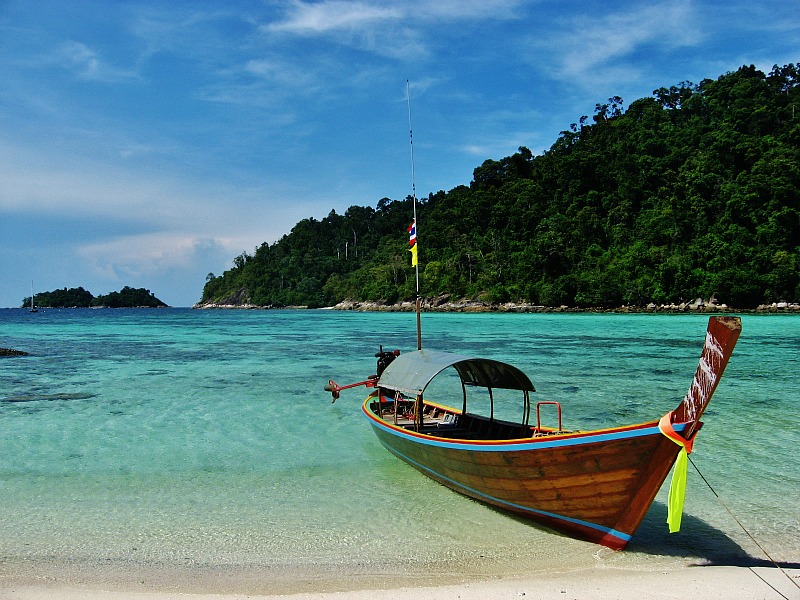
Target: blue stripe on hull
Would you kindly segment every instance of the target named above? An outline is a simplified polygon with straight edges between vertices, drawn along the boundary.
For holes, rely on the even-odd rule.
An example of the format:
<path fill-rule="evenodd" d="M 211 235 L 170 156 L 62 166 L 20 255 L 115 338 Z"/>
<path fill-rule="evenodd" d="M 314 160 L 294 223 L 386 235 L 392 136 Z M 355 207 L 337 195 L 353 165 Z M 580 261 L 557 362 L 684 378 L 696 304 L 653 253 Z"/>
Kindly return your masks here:
<path fill-rule="evenodd" d="M 603 442 L 654 435 L 662 435 L 656 423 L 647 427 L 631 429 L 616 430 L 600 433 L 572 437 L 551 439 L 536 438 L 536 441 L 515 443 L 478 444 L 465 441 L 456 441 L 425 435 L 414 435 L 387 425 L 377 418 L 369 414 L 367 408 L 363 407 L 364 414 L 373 426 L 393 435 L 419 444 L 473 452 L 512 452 L 563 447 Z M 687 424 L 675 424 L 674 429 L 678 432 L 682 432 Z"/>

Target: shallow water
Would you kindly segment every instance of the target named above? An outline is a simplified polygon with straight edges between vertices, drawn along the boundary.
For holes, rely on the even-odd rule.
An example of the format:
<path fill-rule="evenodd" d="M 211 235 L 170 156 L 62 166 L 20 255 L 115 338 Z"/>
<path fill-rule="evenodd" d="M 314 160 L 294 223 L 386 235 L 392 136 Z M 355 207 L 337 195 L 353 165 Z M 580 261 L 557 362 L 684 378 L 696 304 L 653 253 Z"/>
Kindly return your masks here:
<path fill-rule="evenodd" d="M 421 475 L 383 450 L 360 414 L 361 390 L 345 392 L 335 405 L 322 389 L 328 378 L 351 383 L 372 373 L 378 344 L 410 351 L 416 340 L 412 314 L 320 311 L 205 311 L 167 310 L 47 310 L 33 315 L 21 310 L 0 310 L 0 346 L 26 350 L 31 355 L 0 360 L 0 576 L 135 580 L 170 580 L 205 589 L 264 585 L 287 574 L 308 581 L 346 577 L 414 576 L 417 583 L 525 573 L 596 564 L 650 569 L 673 563 L 749 564 L 764 557 L 691 467 L 682 533 L 666 533 L 664 488 L 625 553 L 613 553 L 595 545 L 567 538 L 457 495 Z M 707 317 L 694 315 L 482 314 L 424 314 L 425 347 L 508 360 L 530 374 L 540 397 L 562 402 L 566 427 L 584 429 L 655 419 L 677 405 L 691 382 L 702 345 Z M 706 416 L 692 458 L 727 506 L 776 561 L 800 563 L 800 438 L 796 424 L 800 401 L 800 317 L 746 315 L 741 339 Z"/>

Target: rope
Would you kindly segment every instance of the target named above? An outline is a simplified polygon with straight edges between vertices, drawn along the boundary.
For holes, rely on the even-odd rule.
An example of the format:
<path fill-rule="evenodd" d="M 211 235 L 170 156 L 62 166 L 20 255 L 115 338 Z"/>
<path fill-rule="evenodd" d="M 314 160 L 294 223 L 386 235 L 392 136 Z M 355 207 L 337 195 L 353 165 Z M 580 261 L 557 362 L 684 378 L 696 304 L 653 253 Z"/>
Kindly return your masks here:
<path fill-rule="evenodd" d="M 690 455 L 689 460 L 699 475 L 720 503 L 734 520 L 752 541 L 775 567 L 789 579 L 800 590 L 800 585 L 777 563 L 734 514 L 717 493 L 701 472 Z M 768 586 L 783 598 L 789 600 L 788 598 L 768 582 L 750 567 L 748 568 L 752 572 Z"/>

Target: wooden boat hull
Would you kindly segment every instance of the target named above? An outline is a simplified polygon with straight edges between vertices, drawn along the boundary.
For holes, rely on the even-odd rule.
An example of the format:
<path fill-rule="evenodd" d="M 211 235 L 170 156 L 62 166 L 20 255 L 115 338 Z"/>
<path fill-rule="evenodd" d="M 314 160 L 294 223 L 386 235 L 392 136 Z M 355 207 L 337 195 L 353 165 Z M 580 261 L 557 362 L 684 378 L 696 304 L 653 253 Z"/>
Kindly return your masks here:
<path fill-rule="evenodd" d="M 398 457 L 445 486 L 481 501 L 525 516 L 563 532 L 616 549 L 624 548 L 646 513 L 677 457 L 679 447 L 660 432 L 657 422 L 580 434 L 570 434 L 523 440 L 488 442 L 453 440 L 410 431 L 379 418 L 371 411 L 369 398 L 362 409 L 383 446 Z"/>

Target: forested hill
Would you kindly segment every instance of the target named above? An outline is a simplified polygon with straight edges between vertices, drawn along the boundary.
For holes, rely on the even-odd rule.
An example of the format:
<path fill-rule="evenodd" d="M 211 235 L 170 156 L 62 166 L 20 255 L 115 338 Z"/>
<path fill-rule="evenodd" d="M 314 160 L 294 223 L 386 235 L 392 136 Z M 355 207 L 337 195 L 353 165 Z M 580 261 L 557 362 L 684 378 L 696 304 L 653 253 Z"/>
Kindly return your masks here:
<path fill-rule="evenodd" d="M 424 295 L 482 299 L 493 302 L 522 301 L 548 306 L 603 307 L 672 303 L 715 295 L 719 301 L 740 308 L 800 299 L 800 69 L 792 64 L 764 73 L 751 66 L 696 85 L 688 82 L 654 91 L 652 97 L 635 100 L 626 108 L 618 96 L 596 106 L 595 114 L 569 126 L 543 155 L 535 156 L 526 148 L 501 160 L 487 160 L 475 169 L 472 183 L 432 194 L 418 205 L 420 270 Z M 281 240 L 236 257 L 234 267 L 220 276 L 208 275 L 202 297 L 203 303 L 326 306 L 347 299 L 393 303 L 414 297 L 414 272 L 410 264 L 407 228 L 412 218 L 411 201 L 383 199 L 374 208 L 352 206 L 342 216 L 332 211 L 326 218 L 302 220 Z"/>

